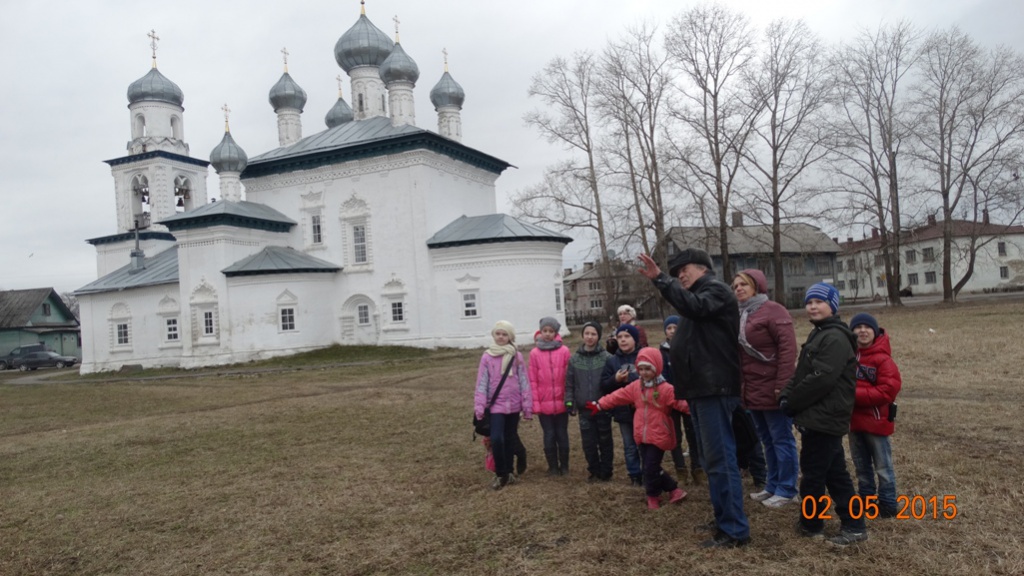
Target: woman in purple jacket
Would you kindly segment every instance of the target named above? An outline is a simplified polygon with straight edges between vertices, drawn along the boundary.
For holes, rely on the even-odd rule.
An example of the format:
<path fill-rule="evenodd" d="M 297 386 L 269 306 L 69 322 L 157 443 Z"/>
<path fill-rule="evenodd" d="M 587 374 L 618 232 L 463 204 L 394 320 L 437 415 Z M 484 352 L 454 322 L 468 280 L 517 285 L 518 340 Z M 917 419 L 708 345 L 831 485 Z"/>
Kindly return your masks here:
<path fill-rule="evenodd" d="M 741 396 L 743 405 L 752 415 L 767 461 L 767 481 L 763 490 L 750 495 L 752 499 L 772 508 L 778 508 L 798 501 L 797 483 L 799 467 L 795 438 L 792 433 L 792 420 L 778 408 L 778 395 L 794 374 L 797 354 L 796 338 L 792 317 L 784 307 L 768 298 L 766 277 L 760 270 L 746 269 L 737 274 L 732 284 L 741 311 L 739 337 L 743 378 Z"/>
<path fill-rule="evenodd" d="M 518 427 L 520 412 L 526 420 L 532 419 L 532 397 L 527 375 L 527 366 L 514 344 L 515 332 L 512 324 L 506 321 L 498 321 L 492 331 L 493 343 L 483 354 L 480 361 L 475 391 L 474 406 L 475 416 L 481 419 L 488 406 L 491 414 L 491 445 L 495 461 L 496 475 L 492 483 L 493 490 L 499 490 L 515 480 L 513 469 L 513 459 L 516 448 L 519 444 Z M 510 369 L 508 376 L 493 404 L 487 406 L 500 383 L 506 367 Z"/>

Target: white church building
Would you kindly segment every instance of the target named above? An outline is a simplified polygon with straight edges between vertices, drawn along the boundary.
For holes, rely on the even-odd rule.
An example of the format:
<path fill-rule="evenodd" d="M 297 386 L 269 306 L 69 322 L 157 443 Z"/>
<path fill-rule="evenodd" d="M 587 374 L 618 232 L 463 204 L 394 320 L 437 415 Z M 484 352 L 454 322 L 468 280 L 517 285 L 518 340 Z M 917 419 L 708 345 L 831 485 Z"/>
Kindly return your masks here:
<path fill-rule="evenodd" d="M 429 94 L 438 116 L 436 133 L 416 126 L 413 102 L 419 68 L 402 47 L 372 24 L 364 12 L 334 46 L 335 59 L 351 80 L 351 106 L 340 97 L 326 116 L 324 128 L 303 138 L 302 114 L 307 95 L 286 71 L 269 93 L 276 116 L 280 147 L 250 158 L 232 138 L 226 122 L 224 138 L 206 160 L 191 157 L 184 136 L 184 92 L 157 70 L 154 50 L 153 69 L 128 87 L 131 138 L 126 156 L 108 160 L 114 180 L 118 233 L 88 240 L 97 248 L 97 280 L 77 290 L 82 322 L 82 373 L 119 369 L 125 365 L 195 367 L 241 362 L 340 344 L 477 347 L 489 343 L 491 326 L 499 319 L 511 320 L 520 332 L 519 342 L 530 342 L 539 317 L 556 316 L 564 323 L 561 251 L 572 239 L 496 212 L 496 180 L 510 164 L 461 143 L 464 91 L 446 70 Z M 221 201 L 208 202 L 206 179 L 209 164 L 218 173 Z"/>

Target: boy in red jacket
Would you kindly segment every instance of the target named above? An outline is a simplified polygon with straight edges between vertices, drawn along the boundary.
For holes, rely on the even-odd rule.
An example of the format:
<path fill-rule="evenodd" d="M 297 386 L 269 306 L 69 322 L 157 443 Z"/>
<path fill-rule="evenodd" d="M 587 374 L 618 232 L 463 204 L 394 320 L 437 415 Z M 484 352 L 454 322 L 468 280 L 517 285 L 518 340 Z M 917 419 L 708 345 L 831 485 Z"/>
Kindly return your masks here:
<path fill-rule="evenodd" d="M 854 316 L 850 322 L 851 328 L 857 339 L 858 359 L 855 403 L 849 436 L 850 452 L 856 469 L 859 495 L 863 497 L 876 495 L 875 473 L 878 477 L 877 492 L 879 517 L 894 517 L 897 511 L 896 489 L 890 438 L 894 431 L 895 409 L 895 399 L 901 388 L 901 375 L 891 356 L 891 349 L 888 334 L 880 328 L 876 319 L 869 314 L 861 313 Z"/>
<path fill-rule="evenodd" d="M 681 502 L 688 494 L 679 488 L 677 482 L 661 468 L 665 451 L 671 450 L 677 443 L 677 437 L 669 414 L 674 409 L 689 415 L 689 408 L 685 400 L 674 400 L 674 387 L 661 376 L 663 363 L 661 354 L 657 349 L 646 347 L 638 352 L 636 365 L 640 378 L 586 406 L 593 414 L 619 406 L 633 405 L 636 411 L 633 417 L 634 436 L 638 445 L 643 467 L 643 476 L 649 509 L 659 509 L 662 492 L 669 492 L 669 503 Z"/>

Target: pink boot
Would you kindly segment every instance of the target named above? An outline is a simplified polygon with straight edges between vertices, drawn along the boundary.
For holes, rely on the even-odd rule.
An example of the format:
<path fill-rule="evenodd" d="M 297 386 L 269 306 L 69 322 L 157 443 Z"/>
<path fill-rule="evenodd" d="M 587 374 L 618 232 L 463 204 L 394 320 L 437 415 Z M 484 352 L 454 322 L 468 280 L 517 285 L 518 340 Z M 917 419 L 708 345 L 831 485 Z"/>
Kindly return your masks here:
<path fill-rule="evenodd" d="M 670 492 L 669 504 L 672 504 L 680 502 L 687 497 L 687 493 L 680 488 L 676 488 L 676 489 Z"/>
<path fill-rule="evenodd" d="M 655 510 L 660 508 L 660 496 L 647 496 L 647 506 L 649 510 Z"/>

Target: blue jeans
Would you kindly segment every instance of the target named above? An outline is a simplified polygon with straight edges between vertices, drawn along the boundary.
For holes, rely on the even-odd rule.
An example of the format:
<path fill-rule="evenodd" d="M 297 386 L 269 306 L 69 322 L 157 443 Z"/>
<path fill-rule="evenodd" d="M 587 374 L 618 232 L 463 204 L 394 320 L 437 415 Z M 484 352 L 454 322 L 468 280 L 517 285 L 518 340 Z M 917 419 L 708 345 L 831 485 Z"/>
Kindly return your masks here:
<path fill-rule="evenodd" d="M 750 534 L 748 519 L 743 511 L 744 497 L 740 473 L 737 463 L 735 440 L 732 424 L 732 415 L 740 402 L 737 396 L 716 396 L 689 400 L 690 408 L 704 470 L 707 476 L 710 495 L 717 528 L 733 539 L 748 539 Z"/>
<path fill-rule="evenodd" d="M 495 471 L 498 476 L 506 476 L 513 472 L 513 459 L 517 448 L 521 443 L 518 435 L 519 413 L 511 414 L 491 413 L 491 444 L 495 462 Z"/>
<path fill-rule="evenodd" d="M 633 423 L 619 422 L 620 432 L 622 437 L 625 462 L 628 475 L 632 478 L 640 478 L 642 475 L 642 467 L 637 444 L 634 436 Z"/>
<path fill-rule="evenodd" d="M 757 432 L 763 446 L 767 465 L 767 479 L 765 490 L 774 495 L 789 498 L 798 495 L 797 484 L 799 469 L 796 441 L 792 431 L 792 419 L 784 415 L 781 410 L 751 410 Z"/>
<path fill-rule="evenodd" d="M 878 478 L 877 491 L 879 509 L 884 511 L 895 512 L 897 508 L 897 501 L 895 479 L 890 440 L 888 436 L 881 436 L 865 432 L 850 432 L 849 437 L 850 453 L 856 469 L 859 495 L 863 497 L 876 494 L 875 474 Z"/>

